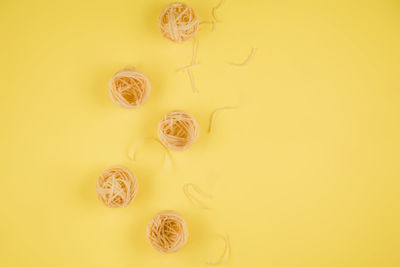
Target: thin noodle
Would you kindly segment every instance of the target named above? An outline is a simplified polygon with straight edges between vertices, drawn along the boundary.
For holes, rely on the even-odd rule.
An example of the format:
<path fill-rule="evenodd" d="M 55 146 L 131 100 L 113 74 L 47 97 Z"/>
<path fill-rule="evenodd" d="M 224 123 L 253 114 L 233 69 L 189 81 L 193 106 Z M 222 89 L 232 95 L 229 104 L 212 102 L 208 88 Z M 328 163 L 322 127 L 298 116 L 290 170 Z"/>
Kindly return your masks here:
<path fill-rule="evenodd" d="M 215 11 L 220 8 L 221 5 L 223 4 L 224 0 L 221 0 L 217 6 L 212 9 L 212 16 L 215 22 L 219 22 L 220 21 L 216 18 L 215 14 Z"/>
<path fill-rule="evenodd" d="M 190 68 L 188 68 L 187 71 L 191 84 L 192 89 L 194 93 L 198 93 L 198 91 L 195 86 L 193 78 L 193 76 L 192 72 Z"/>
<path fill-rule="evenodd" d="M 198 93 L 198 92 L 195 86 L 193 76 L 191 69 L 193 66 L 197 65 L 196 61 L 198 42 L 198 40 L 194 39 L 193 50 L 193 52 L 192 61 L 190 65 L 182 67 L 177 70 L 178 72 L 183 70 L 187 70 L 187 71 L 191 85 L 192 89 L 194 93 Z"/>
<path fill-rule="evenodd" d="M 198 65 L 197 62 L 196 64 L 192 64 L 182 67 L 178 69 L 177 68 L 177 72 L 179 72 L 190 68 L 194 66 Z"/>
<path fill-rule="evenodd" d="M 227 107 L 217 108 L 212 114 L 210 118 L 210 123 L 208 132 L 211 133 L 213 126 L 215 121 L 216 115 L 219 111 L 231 109 L 235 109 L 237 107 L 228 107 L 230 106 Z"/>
<path fill-rule="evenodd" d="M 246 66 L 250 61 L 253 57 L 256 51 L 256 48 L 252 48 L 251 52 L 247 59 L 242 63 L 236 64 L 238 63 L 231 63 L 229 64 L 234 65 L 240 67 Z"/>
<path fill-rule="evenodd" d="M 169 150 L 157 139 L 153 137 L 149 137 L 141 140 L 139 142 L 129 149 L 128 154 L 128 156 L 131 160 L 136 161 L 136 153 L 139 146 L 143 144 L 146 140 L 151 140 L 156 142 L 161 145 L 165 153 L 165 155 L 167 155 L 172 165 L 173 163 L 173 161 L 172 156 Z"/>
<path fill-rule="evenodd" d="M 192 65 L 196 64 L 197 49 L 198 45 L 198 40 L 195 39 L 194 41 L 193 54 L 192 61 Z"/>
<path fill-rule="evenodd" d="M 211 209 L 201 201 L 194 196 L 190 193 L 189 188 L 193 188 L 194 191 L 198 193 L 201 197 L 210 199 L 211 197 L 212 199 L 212 195 L 210 195 L 201 190 L 197 185 L 193 184 L 185 184 L 183 187 L 183 189 L 184 193 L 189 200 L 194 204 L 199 207 L 203 209 Z"/>
<path fill-rule="evenodd" d="M 212 28 L 212 31 L 214 31 L 215 27 L 215 21 L 213 20 L 211 21 L 203 21 L 199 23 L 201 25 L 207 23 L 207 24 L 211 24 Z"/>
<path fill-rule="evenodd" d="M 226 260 L 230 253 L 230 245 L 228 236 L 218 234 L 217 236 L 221 237 L 224 241 L 225 242 L 225 246 L 223 252 L 217 261 L 213 262 L 207 262 L 207 264 L 212 265 L 217 265 L 221 264 L 224 260 Z"/>

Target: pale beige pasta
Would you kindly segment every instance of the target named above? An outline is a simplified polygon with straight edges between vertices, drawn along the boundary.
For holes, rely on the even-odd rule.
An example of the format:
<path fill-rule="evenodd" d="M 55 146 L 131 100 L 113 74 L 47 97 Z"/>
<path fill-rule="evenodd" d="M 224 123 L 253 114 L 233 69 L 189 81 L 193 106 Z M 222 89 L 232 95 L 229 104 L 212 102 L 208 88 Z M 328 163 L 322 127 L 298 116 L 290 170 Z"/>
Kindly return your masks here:
<path fill-rule="evenodd" d="M 144 104 L 148 100 L 151 90 L 151 86 L 148 78 L 144 74 L 133 68 L 126 68 L 115 73 L 111 78 L 109 82 L 109 93 L 112 100 L 115 104 L 123 108 L 137 108 Z"/>
<path fill-rule="evenodd" d="M 98 197 L 106 206 L 114 208 L 119 207 L 123 208 L 132 202 L 135 197 L 137 193 L 137 180 L 135 176 L 132 172 L 125 168 L 118 167 L 114 167 L 106 170 L 102 172 L 98 178 L 96 188 L 97 193 Z"/>
<path fill-rule="evenodd" d="M 241 63 L 231 63 L 229 64 L 233 65 L 240 67 L 243 67 L 247 65 L 254 56 L 256 52 L 257 49 L 256 48 L 252 48 L 250 55 L 248 56 L 246 60 Z"/>
<path fill-rule="evenodd" d="M 199 134 L 199 127 L 196 121 L 192 115 L 188 113 L 181 111 L 174 111 L 165 115 L 159 123 L 158 128 L 158 133 L 160 141 L 168 148 L 174 150 L 184 150 L 190 147 L 197 141 Z"/>
<path fill-rule="evenodd" d="M 197 65 L 196 58 L 197 54 L 198 40 L 194 39 L 193 52 L 192 60 L 191 64 L 180 68 L 176 71 L 179 71 L 186 70 L 188 74 L 189 79 L 191 84 L 192 89 L 194 93 L 198 93 L 198 91 L 194 83 L 193 74 L 191 70 L 192 67 Z"/>
<path fill-rule="evenodd" d="M 177 70 L 178 72 L 184 70 L 185 70 L 197 65 L 196 58 L 197 54 L 198 40 L 195 39 L 194 41 L 193 48 L 193 53 L 192 60 L 191 64 L 180 68 Z"/>
<path fill-rule="evenodd" d="M 181 43 L 195 36 L 199 28 L 199 23 L 198 18 L 195 12 L 191 7 L 184 3 L 174 3 L 169 5 L 163 9 L 159 18 L 159 27 L 162 35 L 168 39 L 178 43 Z"/>
<path fill-rule="evenodd" d="M 227 261 L 230 254 L 230 244 L 229 239 L 227 235 L 223 235 L 220 234 L 216 235 L 224 240 L 224 249 L 220 257 L 216 261 L 212 262 L 207 262 L 207 264 L 212 265 L 218 265 L 225 261 Z"/>
<path fill-rule="evenodd" d="M 212 13 L 213 20 L 213 24 L 214 26 L 215 22 L 219 22 L 220 21 L 216 18 L 215 14 L 215 11 L 219 9 L 223 3 L 224 1 L 225 0 L 221 0 L 218 5 L 213 8 L 211 13 Z"/>
<path fill-rule="evenodd" d="M 195 205 L 203 209 L 210 209 L 204 202 L 197 197 L 191 193 L 190 188 L 194 189 L 192 191 L 196 192 L 201 198 L 206 199 L 211 199 L 212 197 L 212 195 L 206 193 L 202 190 L 196 185 L 194 184 L 189 183 L 183 185 L 183 191 L 186 197 Z"/>
<path fill-rule="evenodd" d="M 195 84 L 194 83 L 193 74 L 190 68 L 188 68 L 187 71 L 188 75 L 191 85 L 192 89 L 194 93 L 198 93 L 198 89 L 197 91 Z"/>
<path fill-rule="evenodd" d="M 150 245 L 156 250 L 163 253 L 172 253 L 177 251 L 183 247 L 186 243 L 188 239 L 189 234 L 187 225 L 184 219 L 177 213 L 173 211 L 162 211 L 153 217 L 148 225 L 147 230 L 147 235 Z"/>
<path fill-rule="evenodd" d="M 209 129 L 208 131 L 210 134 L 213 128 L 213 126 L 215 122 L 216 115 L 219 111 L 231 109 L 235 109 L 235 107 L 221 107 L 223 108 L 219 108 L 215 110 L 214 111 L 211 116 L 210 119 Z"/>
<path fill-rule="evenodd" d="M 163 144 L 160 140 L 154 137 L 148 137 L 150 138 L 145 138 L 141 140 L 137 143 L 129 148 L 128 152 L 128 156 L 132 161 L 136 161 L 136 157 L 137 149 L 145 142 L 150 140 L 155 142 L 161 145 L 161 146 L 165 152 L 166 157 L 168 157 L 171 165 L 172 166 L 174 165 L 173 160 L 171 153 Z"/>

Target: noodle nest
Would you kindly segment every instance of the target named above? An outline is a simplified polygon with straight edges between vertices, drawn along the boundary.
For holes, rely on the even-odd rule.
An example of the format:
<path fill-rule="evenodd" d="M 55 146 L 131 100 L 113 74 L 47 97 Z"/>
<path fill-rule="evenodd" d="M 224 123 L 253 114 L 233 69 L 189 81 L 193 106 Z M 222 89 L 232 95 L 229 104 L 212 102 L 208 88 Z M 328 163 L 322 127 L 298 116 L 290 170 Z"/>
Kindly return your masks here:
<path fill-rule="evenodd" d="M 119 71 L 112 76 L 109 82 L 109 93 L 112 100 L 115 104 L 123 108 L 137 108 L 142 105 L 148 100 L 151 90 L 151 86 L 149 81 L 147 77 L 142 73 L 132 68 L 133 69 L 124 69 Z"/>
<path fill-rule="evenodd" d="M 159 18 L 159 27 L 161 32 L 163 36 L 172 41 L 179 43 L 181 43 L 195 36 L 199 28 L 199 23 L 198 18 L 195 12 L 191 7 L 184 3 L 174 3 L 169 5 L 163 9 Z"/>
<path fill-rule="evenodd" d="M 124 168 L 115 167 L 106 170 L 102 172 L 98 178 L 97 183 L 96 189 L 98 197 L 106 206 L 114 208 L 119 207 L 123 208 L 130 204 L 135 197 L 137 193 L 137 180 L 134 174 L 130 171 Z"/>
<path fill-rule="evenodd" d="M 163 253 L 172 253 L 177 251 L 183 247 L 186 243 L 188 238 L 188 230 L 187 225 L 185 221 L 180 215 L 173 211 L 162 211 L 153 217 L 149 224 L 147 228 L 147 235 L 151 246 L 156 250 Z"/>
<path fill-rule="evenodd" d="M 158 133 L 160 141 L 167 147 L 173 150 L 184 150 L 190 147 L 197 141 L 199 133 L 199 127 L 196 121 L 192 115 L 188 113 L 181 111 L 174 111 L 165 115 L 159 123 L 158 128 Z"/>

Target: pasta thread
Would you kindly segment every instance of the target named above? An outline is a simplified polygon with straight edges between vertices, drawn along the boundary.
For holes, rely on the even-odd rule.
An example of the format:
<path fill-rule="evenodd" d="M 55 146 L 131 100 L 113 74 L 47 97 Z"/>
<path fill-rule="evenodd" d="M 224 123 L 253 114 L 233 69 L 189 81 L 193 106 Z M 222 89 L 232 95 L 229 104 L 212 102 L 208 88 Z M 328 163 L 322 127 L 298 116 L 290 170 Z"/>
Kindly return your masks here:
<path fill-rule="evenodd" d="M 240 67 L 243 67 L 247 65 L 254 56 L 256 52 L 257 49 L 256 48 L 252 48 L 251 52 L 247 59 L 243 62 L 238 64 L 239 63 L 231 63 L 229 64 L 233 65 Z"/>
<path fill-rule="evenodd" d="M 198 93 L 198 91 L 195 86 L 193 78 L 193 76 L 192 72 L 190 68 L 188 68 L 187 71 L 191 85 L 192 89 L 194 93 Z"/>
<path fill-rule="evenodd" d="M 147 140 L 151 140 L 161 145 L 165 153 L 166 157 L 168 157 L 171 163 L 171 165 L 173 165 L 173 161 L 172 156 L 169 150 L 157 139 L 153 137 L 149 137 L 141 140 L 139 142 L 129 149 L 128 154 L 128 156 L 131 160 L 136 161 L 136 154 L 138 147 L 139 147 Z"/>
<path fill-rule="evenodd" d="M 216 236 L 218 236 L 224 240 L 225 244 L 225 246 L 223 252 L 220 257 L 219 257 L 217 261 L 213 262 L 207 262 L 207 264 L 212 265 L 217 265 L 221 264 L 224 260 L 226 260 L 230 253 L 230 244 L 229 239 L 227 235 L 223 235 L 219 234 Z"/>
<path fill-rule="evenodd" d="M 177 72 L 179 72 L 193 67 L 194 66 L 198 65 L 197 62 L 196 64 L 192 64 L 182 67 L 178 69 L 177 68 Z"/>
<path fill-rule="evenodd" d="M 206 193 L 197 186 L 197 185 L 188 183 L 190 184 L 186 184 L 183 186 L 183 190 L 186 197 L 195 205 L 203 209 L 210 209 L 209 207 L 193 195 L 190 193 L 189 189 L 191 188 L 201 196 L 201 197 L 211 199 L 212 197 L 212 195 Z"/>
<path fill-rule="evenodd" d="M 203 21 L 198 24 L 200 25 L 205 24 L 208 23 L 206 24 L 211 24 L 212 33 L 215 29 L 215 21 L 213 20 L 211 21 Z"/>
<path fill-rule="evenodd" d="M 215 14 L 215 11 L 219 9 L 223 3 L 224 1 L 225 0 L 221 0 L 218 5 L 213 8 L 211 14 L 212 12 L 212 15 L 214 22 L 218 22 L 220 21 L 216 18 Z"/>
<path fill-rule="evenodd" d="M 230 106 L 227 107 L 217 108 L 212 114 L 210 118 L 210 121 L 209 128 L 208 132 L 211 133 L 211 131 L 212 131 L 216 116 L 216 115 L 219 111 L 233 109 L 237 108 L 235 107 L 228 107 Z"/>
<path fill-rule="evenodd" d="M 186 70 L 188 74 L 192 89 L 194 93 L 198 93 L 198 92 L 195 86 L 193 76 L 191 69 L 193 66 L 197 65 L 196 61 L 198 42 L 198 40 L 194 39 L 193 51 L 192 60 L 191 64 L 178 69 L 177 71 L 180 72 L 178 71 Z"/>

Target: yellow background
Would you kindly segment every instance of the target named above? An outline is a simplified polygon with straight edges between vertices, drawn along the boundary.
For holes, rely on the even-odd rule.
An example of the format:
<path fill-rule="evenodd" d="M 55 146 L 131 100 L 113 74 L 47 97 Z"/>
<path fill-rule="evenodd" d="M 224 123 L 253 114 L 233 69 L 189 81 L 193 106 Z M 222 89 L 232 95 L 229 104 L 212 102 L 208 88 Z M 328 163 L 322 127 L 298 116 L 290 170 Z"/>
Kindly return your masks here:
<path fill-rule="evenodd" d="M 175 44 L 161 37 L 157 25 L 158 14 L 169 1 L 122 0 L 102 1 L 71 1 L 44 0 L 30 1 L 0 0 L 0 115 L 1 121 L 0 266 L 99 266 L 205 266 L 205 261 L 217 259 L 223 248 L 223 242 L 215 234 L 229 234 L 232 252 L 226 266 L 319 267 L 323 266 L 400 267 L 400 186 L 400 4 L 398 0 L 264 1 L 226 1 L 216 13 L 221 21 L 212 33 L 209 25 L 203 25 L 199 35 L 198 66 L 192 70 L 200 94 L 192 94 L 187 74 L 175 70 L 190 63 L 193 43 Z M 147 142 L 139 148 L 137 163 L 127 157 L 129 148 L 144 138 L 157 136 L 157 124 L 163 114 L 174 109 L 181 109 L 193 114 L 200 124 L 200 137 L 195 146 L 185 152 L 173 152 L 174 168 L 163 162 L 163 149 L 155 143 Z M 186 218 L 190 229 L 190 240 L 184 249 L 172 255 L 161 255 L 148 245 L 145 233 L 147 223 L 153 215 L 163 209 L 177 210 Z M 127 209 L 108 209 L 98 201 L 95 191 L 96 178 L 102 170 L 115 165 L 125 165 L 136 173 L 140 182 L 138 197 Z M 152 84 L 150 100 L 138 110 L 124 110 L 114 105 L 108 97 L 108 81 L 113 72 L 133 63 L 148 76 Z M 190 203 L 182 193 L 182 184 L 192 182 L 214 195 L 210 211 L 201 210 Z M 208 20 L 216 0 L 188 1 L 197 12 L 201 20 Z M 225 106 L 239 106 L 236 110 L 224 111 L 218 114 L 214 132 L 207 135 L 209 116 L 214 109 Z M 253 46 L 259 49 L 248 67 L 237 68 L 227 63 L 244 61 Z"/>

